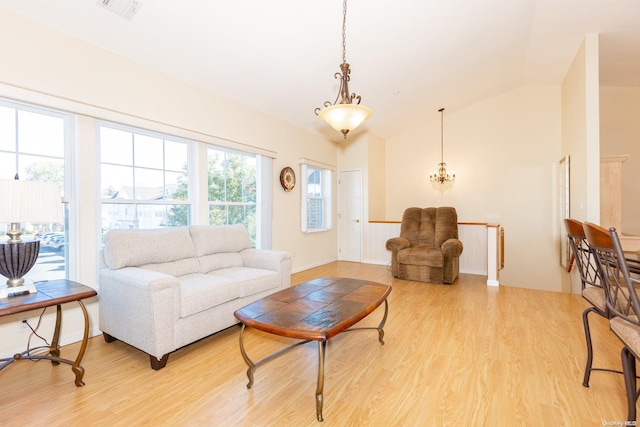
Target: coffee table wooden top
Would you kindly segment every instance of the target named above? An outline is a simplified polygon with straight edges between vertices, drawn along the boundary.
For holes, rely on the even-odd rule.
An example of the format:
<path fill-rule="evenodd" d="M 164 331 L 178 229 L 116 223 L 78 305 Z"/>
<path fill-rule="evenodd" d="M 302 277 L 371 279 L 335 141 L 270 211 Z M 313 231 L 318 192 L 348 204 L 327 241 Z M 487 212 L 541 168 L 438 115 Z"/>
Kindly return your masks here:
<path fill-rule="evenodd" d="M 235 317 L 247 326 L 263 331 L 296 339 L 325 341 L 349 328 L 372 312 L 385 301 L 391 290 L 391 286 L 369 281 L 349 278 L 325 277 L 312 280 L 283 290 L 261 299 L 234 312 Z"/>

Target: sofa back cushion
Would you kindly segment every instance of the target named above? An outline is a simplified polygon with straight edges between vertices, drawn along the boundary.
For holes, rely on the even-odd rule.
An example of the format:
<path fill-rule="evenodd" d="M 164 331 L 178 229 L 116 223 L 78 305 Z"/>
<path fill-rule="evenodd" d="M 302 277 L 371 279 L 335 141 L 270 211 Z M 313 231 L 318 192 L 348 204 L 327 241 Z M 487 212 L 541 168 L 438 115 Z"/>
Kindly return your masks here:
<path fill-rule="evenodd" d="M 220 225 L 214 226 L 198 225 L 189 227 L 190 232 L 196 249 L 197 256 L 201 257 L 212 254 L 223 253 L 238 253 L 244 249 L 251 248 L 251 241 L 248 233 L 242 224 L 235 224 L 233 225 Z"/>
<path fill-rule="evenodd" d="M 190 231 L 200 263 L 200 272 L 207 273 L 216 270 L 243 266 L 243 261 L 239 252 L 243 250 L 251 247 L 251 241 L 248 233 L 242 224 L 237 224 L 233 225 L 205 226 L 191 226 Z"/>
<path fill-rule="evenodd" d="M 170 228 L 135 230 L 128 230 L 114 229 L 107 232 L 104 238 L 104 262 L 110 269 L 118 269 L 126 267 L 139 267 L 167 263 L 174 268 L 179 265 L 180 274 L 171 273 L 176 276 L 197 272 L 197 262 L 194 263 L 196 255 L 196 250 L 188 227 L 170 227 Z M 194 261 L 188 262 L 177 262 L 190 258 Z"/>

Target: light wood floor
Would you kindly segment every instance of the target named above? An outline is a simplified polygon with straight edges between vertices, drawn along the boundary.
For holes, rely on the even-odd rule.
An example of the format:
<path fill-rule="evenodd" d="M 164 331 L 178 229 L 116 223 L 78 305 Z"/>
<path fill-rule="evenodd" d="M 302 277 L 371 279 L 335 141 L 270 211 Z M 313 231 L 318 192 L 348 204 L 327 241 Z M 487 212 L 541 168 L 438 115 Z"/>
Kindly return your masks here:
<path fill-rule="evenodd" d="M 376 331 L 351 332 L 332 339 L 327 345 L 324 415 L 324 426 L 597 426 L 626 419 L 626 406 L 622 375 L 594 371 L 589 389 L 581 385 L 586 352 L 580 314 L 587 306 L 580 296 L 507 287 L 487 288 L 483 276 L 463 275 L 451 286 L 394 280 L 385 266 L 338 262 L 293 275 L 294 284 L 325 275 L 363 278 L 394 285 L 389 300 L 390 311 L 385 330 L 385 346 L 379 345 Z M 68 365 L 54 367 L 48 362 L 16 362 L 0 373 L 0 426 L 317 426 L 314 397 L 317 372 L 317 343 L 308 343 L 257 369 L 254 388 L 247 390 L 246 366 L 240 354 L 238 344 L 239 327 L 234 327 L 171 354 L 166 369 L 152 371 L 146 355 L 118 341 L 107 345 L 100 335 L 91 339 L 84 362 L 86 387 L 76 388 Z M 597 316 L 592 317 L 593 338 L 596 348 L 595 366 L 620 367 L 620 344 L 608 329 L 608 322 Z M 246 334 L 247 351 L 255 360 L 283 346 L 287 340 L 250 330 Z M 380 321 L 382 307 L 362 322 L 375 326 Z M 73 357 L 79 346 L 75 344 L 62 348 L 62 357 Z"/>

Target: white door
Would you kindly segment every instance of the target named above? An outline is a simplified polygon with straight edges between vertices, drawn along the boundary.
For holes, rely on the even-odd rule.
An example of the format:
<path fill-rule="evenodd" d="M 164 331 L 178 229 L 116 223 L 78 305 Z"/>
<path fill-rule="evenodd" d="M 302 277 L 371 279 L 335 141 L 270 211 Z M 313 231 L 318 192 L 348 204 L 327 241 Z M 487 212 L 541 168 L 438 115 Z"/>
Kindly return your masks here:
<path fill-rule="evenodd" d="M 339 172 L 338 191 L 339 196 L 338 211 L 339 248 L 338 259 L 346 261 L 361 262 L 362 232 L 363 227 L 362 214 L 362 184 L 361 171 L 357 170 L 355 171 L 345 171 Z"/>

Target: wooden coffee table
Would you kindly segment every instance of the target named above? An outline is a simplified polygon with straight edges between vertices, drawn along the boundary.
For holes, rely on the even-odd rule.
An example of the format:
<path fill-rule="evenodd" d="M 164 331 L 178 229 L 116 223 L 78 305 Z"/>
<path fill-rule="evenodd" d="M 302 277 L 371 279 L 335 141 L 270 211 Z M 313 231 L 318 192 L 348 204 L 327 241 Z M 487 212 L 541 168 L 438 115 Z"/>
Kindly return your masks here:
<path fill-rule="evenodd" d="M 238 310 L 233 315 L 242 322 L 239 341 L 241 354 L 248 366 L 247 373 L 249 381 L 246 388 L 251 388 L 254 382 L 253 375 L 257 367 L 294 348 L 310 341 L 318 341 L 319 362 L 316 395 L 316 409 L 318 421 L 323 421 L 322 412 L 323 403 L 324 363 L 326 344 L 329 339 L 345 331 L 368 329 L 378 329 L 379 341 L 383 345 L 384 327 L 388 312 L 387 298 L 391 290 L 390 286 L 364 280 L 332 277 L 326 277 L 309 281 L 272 294 Z M 266 357 L 257 362 L 253 362 L 246 353 L 243 341 L 243 333 L 247 326 L 273 334 L 303 340 Z M 384 302 L 385 307 L 384 314 L 378 327 L 350 328 L 378 307 Z"/>

